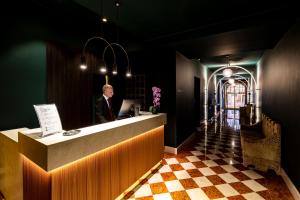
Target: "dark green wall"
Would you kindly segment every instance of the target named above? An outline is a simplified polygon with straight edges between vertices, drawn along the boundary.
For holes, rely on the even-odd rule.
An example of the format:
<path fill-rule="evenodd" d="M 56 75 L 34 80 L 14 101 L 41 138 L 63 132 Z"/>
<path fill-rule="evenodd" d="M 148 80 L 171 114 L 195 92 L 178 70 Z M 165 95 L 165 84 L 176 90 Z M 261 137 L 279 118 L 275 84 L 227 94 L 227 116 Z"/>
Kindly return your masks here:
<path fill-rule="evenodd" d="M 66 49 L 66 55 L 80 55 L 84 43 L 90 36 L 99 35 L 100 26 L 98 22 L 99 18 L 94 14 L 71 1 L 26 1 L 12 2 L 5 2 L 1 7 L 9 12 L 0 13 L 1 31 L 2 36 L 0 39 L 0 74 L 1 72 L 0 87 L 1 94 L 0 107 L 1 116 L 0 123 L 0 130 L 22 127 L 26 126 L 30 128 L 39 126 L 38 121 L 33 108 L 33 104 L 47 103 L 49 97 L 47 93 L 47 58 L 46 51 L 48 44 L 54 44 Z M 79 59 L 79 56 L 74 58 L 65 57 L 68 63 Z M 67 67 L 65 63 L 59 63 L 58 66 L 63 71 Z M 58 98 L 66 99 L 64 93 Z M 110 29 L 102 33 L 108 32 L 112 35 Z M 50 103 L 56 103 L 50 99 Z M 63 112 L 69 112 L 63 108 Z M 56 84 L 59 80 L 54 80 Z"/>
<path fill-rule="evenodd" d="M 4 4 L 2 8 L 8 11 L 5 15 L 1 17 L 2 36 L 0 40 L 1 45 L 0 50 L 0 72 L 1 76 L 0 83 L 1 98 L 0 103 L 0 110 L 1 114 L 0 125 L 0 130 L 4 130 L 21 127 L 27 127 L 31 128 L 39 126 L 38 121 L 33 108 L 33 104 L 47 103 L 47 74 L 46 48 L 48 43 L 57 43 L 70 47 L 73 51 L 77 51 L 76 47 L 81 46 L 84 39 L 80 38 L 79 35 L 78 27 L 82 22 L 75 19 L 73 23 L 68 23 L 72 20 L 59 16 L 63 9 L 57 9 L 57 12 L 53 12 L 51 7 L 48 8 L 40 2 L 24 1 L 17 6 L 12 3 L 8 4 Z M 82 38 L 88 38 L 83 34 Z"/>
<path fill-rule="evenodd" d="M 273 50 L 264 55 L 260 62 L 260 66 L 262 70 L 262 111 L 268 115 L 268 116 L 281 124 L 282 128 L 282 167 L 299 190 L 300 190 L 300 169 L 299 150 L 300 137 L 299 133 L 300 127 L 300 120 L 299 116 L 300 110 L 300 94 L 299 90 L 300 86 L 300 23 L 298 22 L 281 40 Z"/>
<path fill-rule="evenodd" d="M 37 104 L 46 103 L 46 47 L 45 43 L 37 41 L 33 41 L 14 46 L 8 49 L 0 55 L 0 71 L 1 77 L 0 81 L 1 89 L 1 101 L 0 105 L 1 115 L 0 130 L 3 130 L 21 127 L 38 127 L 38 122 L 33 108 L 33 104 Z"/>

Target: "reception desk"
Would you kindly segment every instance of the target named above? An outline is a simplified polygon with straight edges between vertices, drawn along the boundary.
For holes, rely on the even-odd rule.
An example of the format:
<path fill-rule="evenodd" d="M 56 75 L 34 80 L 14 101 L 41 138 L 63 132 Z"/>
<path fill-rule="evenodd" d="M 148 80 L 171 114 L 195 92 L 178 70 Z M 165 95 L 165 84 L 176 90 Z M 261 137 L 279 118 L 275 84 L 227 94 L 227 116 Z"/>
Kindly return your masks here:
<path fill-rule="evenodd" d="M 114 199 L 118 197 L 152 168 L 158 164 L 163 158 L 164 144 L 164 126 L 166 123 L 166 114 L 160 114 L 154 115 L 150 114 L 83 128 L 80 133 L 72 136 L 64 136 L 60 133 L 41 138 L 40 135 L 40 129 L 22 129 L 17 131 L 17 145 L 21 169 L 21 177 L 15 177 L 22 180 L 22 199 L 38 200 L 42 199 L 64 200 L 95 200 L 100 199 L 107 200 Z M 9 199 L 6 193 L 7 189 L 3 189 L 4 196 Z"/>

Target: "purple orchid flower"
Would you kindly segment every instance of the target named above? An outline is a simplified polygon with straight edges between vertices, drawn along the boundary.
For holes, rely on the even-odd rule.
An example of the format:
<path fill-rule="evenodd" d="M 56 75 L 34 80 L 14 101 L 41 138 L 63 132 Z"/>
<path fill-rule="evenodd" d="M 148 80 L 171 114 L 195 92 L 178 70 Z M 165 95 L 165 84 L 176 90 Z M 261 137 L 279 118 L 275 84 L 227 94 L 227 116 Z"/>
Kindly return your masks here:
<path fill-rule="evenodd" d="M 152 86 L 153 96 L 153 103 L 154 107 L 160 107 L 160 103 L 161 93 L 160 95 L 161 89 L 155 86 L 153 88 Z"/>

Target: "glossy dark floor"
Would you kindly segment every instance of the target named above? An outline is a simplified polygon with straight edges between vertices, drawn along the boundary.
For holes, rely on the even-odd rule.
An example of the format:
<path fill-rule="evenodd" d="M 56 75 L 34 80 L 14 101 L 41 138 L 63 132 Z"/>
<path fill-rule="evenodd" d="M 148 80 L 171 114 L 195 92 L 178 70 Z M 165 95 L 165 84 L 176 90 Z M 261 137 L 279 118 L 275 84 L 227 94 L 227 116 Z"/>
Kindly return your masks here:
<path fill-rule="evenodd" d="M 206 200 L 210 199 L 227 200 L 240 200 L 244 199 L 251 200 L 269 199 L 276 200 L 286 200 L 293 199 L 289 191 L 281 177 L 271 172 L 265 173 L 257 171 L 247 168 L 242 165 L 242 159 L 240 142 L 238 112 L 231 111 L 227 111 L 220 121 L 215 122 L 200 131 L 197 135 L 196 140 L 177 155 L 169 154 L 166 153 L 160 167 L 155 170 L 134 189 L 125 195 L 125 199 L 153 200 L 186 200 Z"/>

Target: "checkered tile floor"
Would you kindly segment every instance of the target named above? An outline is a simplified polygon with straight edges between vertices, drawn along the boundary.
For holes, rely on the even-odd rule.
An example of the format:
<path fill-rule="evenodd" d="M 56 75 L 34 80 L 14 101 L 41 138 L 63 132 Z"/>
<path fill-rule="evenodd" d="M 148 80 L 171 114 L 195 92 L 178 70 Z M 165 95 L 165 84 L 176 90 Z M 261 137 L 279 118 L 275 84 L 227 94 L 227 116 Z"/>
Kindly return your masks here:
<path fill-rule="evenodd" d="M 264 173 L 252 170 L 243 166 L 242 161 L 239 133 L 230 127 L 210 126 L 208 130 L 204 130 L 197 135 L 197 139 L 193 144 L 177 155 L 169 154 L 165 155 L 160 167 L 156 169 L 134 189 L 125 195 L 124 199 L 137 200 L 206 200 L 210 199 L 227 200 L 256 200 L 265 199 L 286 200 L 293 199 L 281 177 L 271 173 Z"/>

